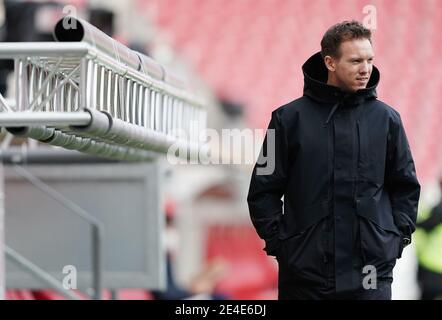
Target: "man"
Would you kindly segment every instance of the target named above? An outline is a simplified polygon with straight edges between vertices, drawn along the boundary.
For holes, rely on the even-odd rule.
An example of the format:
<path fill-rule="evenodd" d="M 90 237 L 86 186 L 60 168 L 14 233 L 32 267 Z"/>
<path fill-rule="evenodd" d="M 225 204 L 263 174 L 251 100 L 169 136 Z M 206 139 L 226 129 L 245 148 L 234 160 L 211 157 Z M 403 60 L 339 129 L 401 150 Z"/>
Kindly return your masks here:
<path fill-rule="evenodd" d="M 261 153 L 252 175 L 248 197 L 251 219 L 259 235 L 266 243 L 265 252 L 276 257 L 279 264 L 279 299 L 391 299 L 392 270 L 403 249 L 411 240 L 411 235 L 414 231 L 420 190 L 411 153 L 399 113 L 389 106 L 377 99 L 376 89 L 380 76 L 378 69 L 372 65 L 374 56 L 371 41 L 371 32 L 356 21 L 335 24 L 325 34 L 321 42 L 321 51 L 310 57 L 303 66 L 305 82 L 303 96 L 277 109 L 273 112 Z M 274 170 L 265 170 L 272 165 Z"/>

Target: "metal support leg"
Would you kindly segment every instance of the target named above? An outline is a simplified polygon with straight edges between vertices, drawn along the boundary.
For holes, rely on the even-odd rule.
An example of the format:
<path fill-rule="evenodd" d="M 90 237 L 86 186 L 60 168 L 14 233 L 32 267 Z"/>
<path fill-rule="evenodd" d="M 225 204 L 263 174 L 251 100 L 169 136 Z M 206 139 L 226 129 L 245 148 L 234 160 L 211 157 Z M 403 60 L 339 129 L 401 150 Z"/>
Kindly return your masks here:
<path fill-rule="evenodd" d="M 111 300 L 118 300 L 118 290 L 116 289 L 112 289 L 111 291 L 110 289 L 111 296 Z"/>
<path fill-rule="evenodd" d="M 55 290 L 64 296 L 69 299 L 76 300 L 80 300 L 79 296 L 78 296 L 69 290 L 64 288 L 62 284 L 56 279 L 40 268 L 19 254 L 14 250 L 10 248 L 5 246 L 5 252 L 11 262 L 15 264 L 19 267 L 27 271 L 46 285 Z"/>
<path fill-rule="evenodd" d="M 5 253 L 4 248 L 4 180 L 3 167 L 3 163 L 4 162 L 0 161 L 0 300 L 5 300 L 5 261 L 4 257 Z"/>

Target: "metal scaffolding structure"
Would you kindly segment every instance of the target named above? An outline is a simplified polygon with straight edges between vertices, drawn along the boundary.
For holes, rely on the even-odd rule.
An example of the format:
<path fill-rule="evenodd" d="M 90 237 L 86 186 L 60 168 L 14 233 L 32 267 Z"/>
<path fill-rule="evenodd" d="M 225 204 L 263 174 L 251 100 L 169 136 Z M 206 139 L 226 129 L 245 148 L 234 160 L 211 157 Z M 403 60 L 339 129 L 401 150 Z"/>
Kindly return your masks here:
<path fill-rule="evenodd" d="M 0 125 L 15 135 L 29 137 L 46 143 L 95 155 L 123 160 L 135 161 L 152 159 L 152 152 L 165 154 L 170 146 L 174 145 L 185 151 L 181 156 L 193 158 L 202 152 L 207 152 L 204 137 L 201 133 L 206 126 L 206 114 L 204 102 L 191 92 L 185 84 L 149 57 L 133 51 L 114 40 L 83 20 L 71 18 L 64 18 L 57 23 L 54 32 L 57 43 L 0 43 L 0 59 L 14 59 L 15 107 L 10 106 L 2 96 L 0 102 Z M 70 19 L 68 27 L 75 23 L 76 28 L 65 28 L 66 19 Z"/>
<path fill-rule="evenodd" d="M 204 133 L 207 114 L 204 100 L 192 92 L 189 86 L 149 57 L 125 47 L 85 21 L 71 17 L 65 17 L 56 24 L 54 31 L 55 42 L 21 43 L 0 43 L 0 59 L 14 60 L 14 77 L 15 97 L 7 101 L 0 93 L 0 126 L 15 136 L 31 138 L 41 142 L 71 150 L 76 150 L 104 161 L 151 161 L 171 150 L 180 150 L 173 155 L 193 160 L 208 154 Z M 25 178 L 76 214 L 86 218 L 93 226 L 93 298 L 100 299 L 103 285 L 103 260 L 102 253 L 104 224 L 91 218 L 82 208 L 52 189 L 22 168 L 15 166 Z M 72 299 L 76 299 L 75 295 L 61 286 L 54 277 L 4 244 L 4 216 L 3 161 L 0 165 L 0 248 L 0 300 L 4 293 L 4 254 L 15 264 L 45 284 Z M 160 209 L 157 203 L 159 191 L 151 192 L 153 188 L 158 189 L 159 178 L 152 177 L 147 192 L 150 196 L 153 214 L 160 221 Z M 8 159 L 8 150 L 0 150 L 2 161 Z M 43 162 L 48 161 L 47 155 L 37 154 L 36 158 Z M 70 154 L 55 158 L 62 161 L 72 160 Z M 158 247 L 158 256 L 161 247 L 154 238 L 153 244 Z M 1 147 L 7 146 L 10 140 L 8 136 Z M 12 153 L 10 161 L 15 164 L 16 156 Z M 156 285 L 162 284 L 162 279 L 156 279 Z"/>

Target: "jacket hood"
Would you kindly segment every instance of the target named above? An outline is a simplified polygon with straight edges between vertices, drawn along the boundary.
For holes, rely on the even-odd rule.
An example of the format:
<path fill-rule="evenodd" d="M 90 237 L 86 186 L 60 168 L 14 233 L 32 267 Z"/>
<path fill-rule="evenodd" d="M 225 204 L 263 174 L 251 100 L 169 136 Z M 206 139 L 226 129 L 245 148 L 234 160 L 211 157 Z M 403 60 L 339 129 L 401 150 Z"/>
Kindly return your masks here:
<path fill-rule="evenodd" d="M 380 76 L 379 70 L 374 66 L 368 83 L 366 88 L 357 90 L 356 92 L 348 93 L 337 87 L 333 86 L 327 84 L 328 72 L 321 55 L 318 51 L 306 61 L 302 67 L 304 78 L 304 90 L 302 94 L 320 102 L 331 103 L 342 103 L 349 104 L 361 102 L 363 100 L 377 97 L 376 88 L 379 82 Z"/>

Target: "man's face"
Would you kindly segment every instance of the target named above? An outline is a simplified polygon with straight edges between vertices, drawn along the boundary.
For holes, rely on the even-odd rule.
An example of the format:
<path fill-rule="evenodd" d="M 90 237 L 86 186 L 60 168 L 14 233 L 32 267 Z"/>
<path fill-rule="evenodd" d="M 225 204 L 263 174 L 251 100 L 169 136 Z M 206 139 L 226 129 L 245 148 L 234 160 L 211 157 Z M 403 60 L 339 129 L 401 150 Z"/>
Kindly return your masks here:
<path fill-rule="evenodd" d="M 353 92 L 366 87 L 371 75 L 373 67 L 373 61 L 374 55 L 372 45 L 368 39 L 353 39 L 341 43 L 340 48 L 341 57 L 337 58 L 330 57 L 328 67 L 334 74 L 334 83 L 332 83 L 345 91 Z"/>

